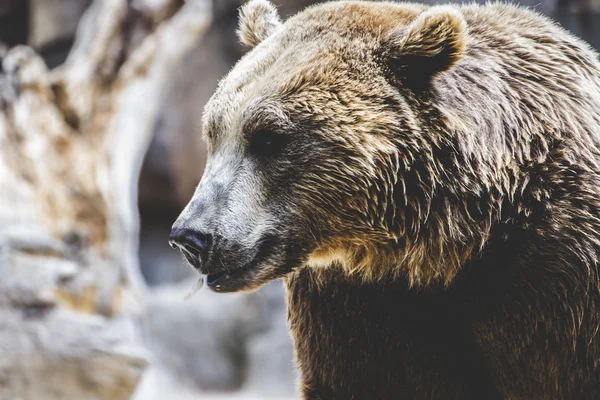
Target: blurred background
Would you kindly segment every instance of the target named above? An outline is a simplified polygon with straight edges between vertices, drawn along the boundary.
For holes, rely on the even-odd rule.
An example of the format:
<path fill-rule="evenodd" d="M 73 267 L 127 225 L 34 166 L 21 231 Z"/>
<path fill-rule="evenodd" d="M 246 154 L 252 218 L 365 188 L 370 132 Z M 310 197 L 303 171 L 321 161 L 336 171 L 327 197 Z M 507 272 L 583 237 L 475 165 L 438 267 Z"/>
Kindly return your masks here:
<path fill-rule="evenodd" d="M 0 377 L 0 399 L 82 398 L 139 399 L 290 399 L 297 398 L 292 344 L 286 328 L 284 289 L 277 281 L 253 294 L 217 295 L 204 290 L 188 301 L 182 300 L 198 277 L 167 244 L 170 227 L 191 196 L 202 175 L 206 155 L 201 136 L 201 111 L 220 79 L 245 52 L 235 36 L 240 0 L 0 0 L 0 36 L 3 71 L 0 77 L 2 122 L 0 126 L 0 247 Z M 600 0 L 526 0 L 518 2 L 545 13 L 598 49 L 600 45 Z M 274 0 L 284 19 L 315 2 L 307 0 Z"/>

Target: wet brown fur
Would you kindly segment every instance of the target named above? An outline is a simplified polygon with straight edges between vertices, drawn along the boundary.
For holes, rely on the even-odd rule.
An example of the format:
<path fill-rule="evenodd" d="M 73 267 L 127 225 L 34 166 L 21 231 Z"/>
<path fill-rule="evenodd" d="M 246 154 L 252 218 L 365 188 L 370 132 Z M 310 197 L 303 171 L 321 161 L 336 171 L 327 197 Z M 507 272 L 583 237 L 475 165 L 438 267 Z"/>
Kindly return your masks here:
<path fill-rule="evenodd" d="M 285 201 L 296 218 L 279 234 L 311 251 L 298 256 L 303 265 L 287 275 L 290 324 L 302 377 L 302 391 L 305 399 L 600 399 L 600 277 L 600 65 L 596 54 L 584 43 L 532 11 L 504 4 L 431 7 L 409 4 L 357 2 L 334 2 L 309 8 L 270 32 L 252 26 L 263 26 L 251 3 L 244 10 L 240 31 L 255 48 L 222 83 L 205 113 L 205 131 L 210 145 L 216 147 L 240 120 L 243 144 L 252 142 L 252 136 L 266 127 L 297 133 L 293 140 L 310 140 L 301 154 L 287 160 L 298 169 Z"/>

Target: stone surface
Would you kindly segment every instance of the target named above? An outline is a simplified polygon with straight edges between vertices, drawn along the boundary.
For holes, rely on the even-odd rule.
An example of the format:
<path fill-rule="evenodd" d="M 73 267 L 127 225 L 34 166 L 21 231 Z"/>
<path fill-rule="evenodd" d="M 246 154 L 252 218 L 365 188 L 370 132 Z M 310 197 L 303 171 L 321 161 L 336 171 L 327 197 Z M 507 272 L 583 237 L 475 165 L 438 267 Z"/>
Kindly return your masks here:
<path fill-rule="evenodd" d="M 183 298 L 192 286 L 196 278 L 177 284 L 164 286 L 153 290 L 148 294 L 147 309 L 143 322 L 146 340 L 153 353 L 153 367 L 148 373 L 153 379 L 146 378 L 138 392 L 136 400 L 160 398 L 149 395 L 160 389 L 155 388 L 157 379 L 187 392 L 199 394 L 240 391 L 257 396 L 286 398 L 295 395 L 295 370 L 292 359 L 293 351 L 291 340 L 286 327 L 285 307 L 282 303 L 283 293 L 281 282 L 274 282 L 257 293 L 247 294 L 217 294 L 205 288 L 186 302 Z"/>

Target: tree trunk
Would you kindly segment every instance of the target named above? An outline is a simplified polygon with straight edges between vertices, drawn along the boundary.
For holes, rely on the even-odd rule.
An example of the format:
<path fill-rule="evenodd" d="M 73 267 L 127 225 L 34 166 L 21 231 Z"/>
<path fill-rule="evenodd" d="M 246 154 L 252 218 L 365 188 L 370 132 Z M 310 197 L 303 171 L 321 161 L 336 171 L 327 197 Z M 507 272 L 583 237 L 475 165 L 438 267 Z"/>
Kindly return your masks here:
<path fill-rule="evenodd" d="M 177 65 L 208 28 L 210 12 L 208 2 L 173 0 L 96 0 L 83 17 L 72 52 L 64 65 L 50 72 L 40 57 L 28 47 L 18 47 L 3 53 L 0 80 L 0 355 L 0 398 L 129 399 L 148 362 L 146 352 L 140 340 L 137 319 L 143 309 L 145 288 L 138 269 L 137 249 L 138 245 L 137 182 L 143 158 L 149 144 L 160 109 L 160 102 Z"/>

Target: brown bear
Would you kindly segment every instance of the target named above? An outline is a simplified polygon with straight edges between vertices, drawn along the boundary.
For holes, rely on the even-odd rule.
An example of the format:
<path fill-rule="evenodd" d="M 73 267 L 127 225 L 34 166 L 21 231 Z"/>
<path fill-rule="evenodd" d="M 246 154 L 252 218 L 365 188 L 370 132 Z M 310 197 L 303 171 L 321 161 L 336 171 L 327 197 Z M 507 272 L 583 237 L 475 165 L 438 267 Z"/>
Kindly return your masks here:
<path fill-rule="evenodd" d="M 284 277 L 288 292 L 289 320 L 306 399 L 600 399 L 600 65 L 597 55 L 584 43 L 533 11 L 505 4 L 429 6 L 415 4 L 343 1 L 313 6 L 282 23 L 273 5 L 264 0 L 254 0 L 241 9 L 240 40 L 253 48 L 223 80 L 204 112 L 204 131 L 210 156 L 198 190 L 173 227 L 171 241 L 206 278 L 211 289 L 222 292 L 253 290 L 271 280 Z"/>

